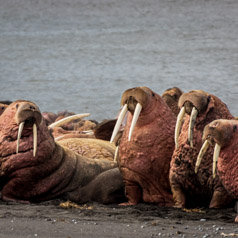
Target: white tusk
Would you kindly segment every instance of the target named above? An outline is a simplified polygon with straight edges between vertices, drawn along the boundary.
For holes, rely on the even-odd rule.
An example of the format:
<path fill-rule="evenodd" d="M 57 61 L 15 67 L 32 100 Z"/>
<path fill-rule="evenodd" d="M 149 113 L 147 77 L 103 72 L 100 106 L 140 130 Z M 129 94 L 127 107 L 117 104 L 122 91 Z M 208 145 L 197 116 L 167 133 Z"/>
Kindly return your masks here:
<path fill-rule="evenodd" d="M 197 109 L 194 107 L 193 107 L 190 118 L 190 121 L 188 131 L 188 140 L 190 143 L 190 147 L 193 148 L 193 132 L 195 123 L 198 113 Z"/>
<path fill-rule="evenodd" d="M 24 122 L 21 122 L 18 129 L 17 144 L 16 153 L 20 152 L 19 151 L 19 145 L 22 131 L 24 127 Z"/>
<path fill-rule="evenodd" d="M 182 107 L 177 117 L 175 132 L 175 144 L 177 149 L 179 145 L 178 146 L 178 141 L 180 130 L 182 123 L 185 113 L 185 109 L 186 108 Z"/>
<path fill-rule="evenodd" d="M 110 143 L 112 143 L 116 136 L 119 130 L 123 120 L 128 110 L 127 104 L 125 104 L 122 109 L 119 115 L 115 126 L 110 140 Z"/>
<path fill-rule="evenodd" d="M 196 163 L 195 168 L 195 173 L 197 173 L 199 167 L 202 159 L 207 150 L 209 146 L 210 145 L 208 140 L 205 140 L 205 141 L 202 146 L 199 152 Z"/>
<path fill-rule="evenodd" d="M 82 118 L 90 116 L 90 113 L 86 113 L 82 114 L 78 114 L 70 116 L 67 117 L 55 122 L 48 126 L 49 129 L 51 129 L 57 126 L 60 126 L 71 121 Z"/>
<path fill-rule="evenodd" d="M 130 129 L 128 139 L 129 142 L 131 139 L 132 134 L 137 121 L 139 117 L 140 113 L 142 109 L 142 107 L 140 103 L 137 103 L 134 113 Z"/>
<path fill-rule="evenodd" d="M 217 162 L 219 157 L 221 146 L 216 143 L 215 145 L 213 157 L 213 179 L 215 178 L 216 174 L 216 170 Z"/>
<path fill-rule="evenodd" d="M 33 129 L 33 157 L 35 157 L 37 149 L 37 127 L 35 123 L 34 122 Z"/>
<path fill-rule="evenodd" d="M 119 146 L 117 146 L 115 151 L 114 158 L 114 162 L 117 162 L 118 153 L 119 149 Z"/>
<path fill-rule="evenodd" d="M 86 131 L 82 131 L 82 134 L 91 135 L 95 134 L 93 132 L 93 130 L 88 130 Z"/>

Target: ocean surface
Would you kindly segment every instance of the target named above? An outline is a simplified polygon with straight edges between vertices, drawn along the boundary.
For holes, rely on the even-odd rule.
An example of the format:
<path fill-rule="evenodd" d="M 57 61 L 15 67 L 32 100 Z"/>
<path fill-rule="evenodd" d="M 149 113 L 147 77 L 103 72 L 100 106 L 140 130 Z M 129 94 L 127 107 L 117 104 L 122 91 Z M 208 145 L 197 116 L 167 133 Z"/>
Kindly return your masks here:
<path fill-rule="evenodd" d="M 79 113 L 91 112 L 90 119 L 102 120 L 115 117 L 120 107 L 120 99 L 123 92 L 128 88 L 140 86 L 147 86 L 161 95 L 167 88 L 175 86 L 179 87 L 185 92 L 195 89 L 201 89 L 216 95 L 224 101 L 234 115 L 238 117 L 238 0 L 232 0 L 0 0 L 0 100 L 10 100 L 25 99 L 33 101 L 40 107 L 41 111 L 49 111 L 56 112 L 66 110 Z"/>

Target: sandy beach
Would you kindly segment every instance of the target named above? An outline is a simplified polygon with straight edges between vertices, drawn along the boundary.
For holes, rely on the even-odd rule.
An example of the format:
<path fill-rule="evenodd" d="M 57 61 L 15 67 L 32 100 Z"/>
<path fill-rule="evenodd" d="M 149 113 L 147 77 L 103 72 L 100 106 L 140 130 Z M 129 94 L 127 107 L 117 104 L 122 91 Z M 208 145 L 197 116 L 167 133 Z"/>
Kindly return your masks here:
<path fill-rule="evenodd" d="M 156 205 L 142 204 L 134 206 L 125 207 L 117 205 L 103 205 L 95 203 L 69 206 L 63 207 L 65 201 L 55 200 L 51 201 L 38 204 L 25 204 L 0 202 L 0 237 L 9 237 L 13 238 L 30 237 L 60 237 L 64 238 L 89 237 L 93 237 L 97 238 L 102 237 L 126 237 L 130 238 L 147 237 L 231 237 L 238 236 L 238 226 L 233 221 L 236 213 L 231 208 L 218 210 L 214 209 L 209 209 L 184 210 L 173 208 L 160 208 Z"/>

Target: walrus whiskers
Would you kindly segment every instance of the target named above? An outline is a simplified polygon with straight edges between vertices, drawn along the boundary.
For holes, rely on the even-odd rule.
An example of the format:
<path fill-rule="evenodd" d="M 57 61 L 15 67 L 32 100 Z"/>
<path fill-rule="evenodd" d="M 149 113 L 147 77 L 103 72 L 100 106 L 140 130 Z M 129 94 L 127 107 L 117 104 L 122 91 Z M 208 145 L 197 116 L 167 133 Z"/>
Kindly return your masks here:
<path fill-rule="evenodd" d="M 188 140 L 190 143 L 190 147 L 193 148 L 193 133 L 194 127 L 198 113 L 197 109 L 194 107 L 193 107 L 190 118 L 188 133 Z"/>
<path fill-rule="evenodd" d="M 115 126 L 111 137 L 110 142 L 111 143 L 113 142 L 119 130 L 123 120 L 128 110 L 128 108 L 127 104 L 125 104 L 122 109 L 119 115 Z"/>
<path fill-rule="evenodd" d="M 134 113 L 130 129 L 128 139 L 129 142 L 131 139 L 132 134 L 137 121 L 139 117 L 140 113 L 142 109 L 142 105 L 139 103 L 137 103 Z"/>
<path fill-rule="evenodd" d="M 178 142 L 179 135 L 182 123 L 185 113 L 185 109 L 186 108 L 182 107 L 177 117 L 175 132 L 175 144 L 177 149 L 179 145 Z"/>

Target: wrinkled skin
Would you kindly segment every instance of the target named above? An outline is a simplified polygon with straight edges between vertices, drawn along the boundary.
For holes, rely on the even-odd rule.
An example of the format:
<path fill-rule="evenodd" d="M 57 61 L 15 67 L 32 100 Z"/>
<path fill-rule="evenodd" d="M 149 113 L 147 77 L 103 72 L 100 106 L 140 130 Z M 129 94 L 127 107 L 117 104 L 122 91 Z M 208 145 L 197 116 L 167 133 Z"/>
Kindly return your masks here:
<path fill-rule="evenodd" d="M 3 200 L 10 201 L 33 202 L 38 202 L 61 197 L 80 203 L 88 201 L 98 201 L 103 203 L 123 201 L 125 197 L 123 192 L 124 188 L 121 175 L 116 163 L 105 160 L 91 159 L 83 157 L 72 151 L 55 143 L 54 139 L 47 127 L 38 107 L 34 103 L 27 101 L 19 100 L 9 105 L 0 118 L 0 187 Z M 34 123 L 37 127 L 37 149 L 35 157 L 33 157 L 33 141 L 32 130 Z M 25 122 L 19 146 L 19 153 L 16 154 L 17 136 L 20 122 Z M 93 192 L 86 188 L 93 188 L 96 186 L 97 190 Z M 113 182 L 111 178 L 116 179 Z"/>
<path fill-rule="evenodd" d="M 180 97 L 183 93 L 183 91 L 177 87 L 172 87 L 174 88 L 170 88 L 166 90 L 165 91 L 162 95 L 163 100 L 166 102 L 169 107 L 174 113 L 177 116 L 180 110 L 178 106 L 178 102 Z"/>
<path fill-rule="evenodd" d="M 212 149 L 209 149 L 206 154 L 206 159 L 199 169 L 198 173 L 195 175 L 195 165 L 199 151 L 202 145 L 202 133 L 205 126 L 212 121 L 219 118 L 232 119 L 233 117 L 230 113 L 227 107 L 220 99 L 213 95 L 200 90 L 196 90 L 188 93 L 184 93 L 179 100 L 179 106 L 180 108 L 184 106 L 186 112 L 179 137 L 179 146 L 174 151 L 171 162 L 170 177 L 170 182 L 174 200 L 176 207 L 185 207 L 208 206 L 211 208 L 219 208 L 229 206 L 232 200 L 230 196 L 227 194 L 218 177 L 214 179 L 212 177 L 212 159 L 213 153 Z M 198 113 L 193 132 L 193 147 L 191 147 L 188 141 L 188 132 L 190 116 L 193 106 L 197 109 Z"/>
<path fill-rule="evenodd" d="M 97 159 L 105 159 L 110 161 L 114 161 L 115 146 L 108 141 L 106 141 L 98 139 L 94 139 L 86 138 L 88 139 L 82 138 L 69 138 L 71 139 L 67 139 L 61 140 L 57 143 L 79 154 L 88 158 Z"/>
<path fill-rule="evenodd" d="M 203 137 L 204 140 L 207 139 L 209 140 L 211 144 L 219 144 L 221 148 L 217 164 L 217 175 L 220 179 L 227 192 L 238 202 L 238 142 L 238 120 L 215 120 L 206 126 L 204 130 Z M 237 216 L 235 220 L 238 223 L 238 210 L 237 211 Z M 238 205 L 236 201 L 236 210 Z M 201 164 L 205 161 L 202 160 Z"/>
<path fill-rule="evenodd" d="M 2 114 L 7 107 L 9 105 L 0 103 L 0 116 Z"/>
<path fill-rule="evenodd" d="M 174 128 L 176 121 L 176 117 L 159 95 L 155 93 L 147 87 L 137 87 L 125 91 L 122 96 L 121 103 L 123 105 L 127 104 L 129 109 L 126 125 L 120 142 L 119 151 L 118 164 L 124 180 L 126 188 L 126 195 L 128 199 L 128 202 L 121 205 L 134 205 L 140 202 L 155 203 L 161 206 L 172 206 L 173 204 L 172 196 L 169 183 L 169 169 L 172 153 L 174 149 L 174 141 L 173 137 L 174 133 Z M 142 104 L 142 109 L 131 138 L 131 141 L 128 141 L 128 136 L 134 111 L 137 103 Z"/>

